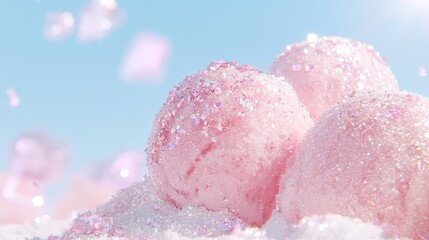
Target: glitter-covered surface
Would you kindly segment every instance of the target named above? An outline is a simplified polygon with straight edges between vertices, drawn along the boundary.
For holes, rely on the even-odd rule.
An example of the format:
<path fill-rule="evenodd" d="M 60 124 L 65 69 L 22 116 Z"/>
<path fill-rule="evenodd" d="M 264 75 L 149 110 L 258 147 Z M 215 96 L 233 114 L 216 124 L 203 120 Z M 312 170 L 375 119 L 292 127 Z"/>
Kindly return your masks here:
<path fill-rule="evenodd" d="M 342 100 L 342 98 L 354 91 L 366 91 L 371 90 L 382 91 L 397 90 L 398 88 L 395 78 L 386 63 L 372 47 L 354 40 L 337 37 L 325 37 L 319 38 L 313 37 L 304 42 L 288 46 L 281 55 L 277 57 L 270 70 L 271 73 L 277 76 L 283 77 L 292 85 L 300 99 L 306 106 L 312 118 L 316 119 L 331 106 Z"/>
<path fill-rule="evenodd" d="M 108 219 L 104 217 L 104 221 L 117 222 L 117 226 L 127 224 L 131 221 L 134 229 L 126 225 L 126 230 L 114 230 L 115 224 L 100 224 L 101 217 L 95 213 L 88 213 L 80 215 L 71 229 L 72 233 L 68 229 L 62 237 L 60 232 L 67 228 L 69 221 L 47 221 L 40 224 L 21 226 L 14 225 L 0 226 L 0 239 L 17 240 L 25 239 L 38 240 L 67 240 L 71 239 L 94 240 L 116 240 L 163 240 L 167 239 L 184 240 L 272 240 L 324 239 L 329 240 L 376 239 L 389 239 L 380 228 L 369 223 L 365 223 L 357 219 L 352 219 L 336 215 L 306 217 L 298 224 L 294 226 L 288 226 L 278 212 L 274 212 L 270 220 L 261 228 L 251 228 L 241 225 L 239 220 L 224 212 L 212 212 L 200 209 L 187 208 L 183 210 L 173 209 L 164 202 L 153 199 L 152 203 L 144 201 L 121 213 L 121 206 L 113 217 Z M 138 194 L 133 193 L 134 197 L 140 196 L 144 198 L 145 194 L 152 194 L 145 191 L 138 191 Z M 135 189 L 145 187 L 136 185 L 130 187 Z M 125 193 L 122 197 L 129 196 Z M 94 225 L 98 230 L 94 231 Z M 169 223 L 164 220 L 171 220 Z M 130 218 L 130 214 L 135 216 Z"/>
<path fill-rule="evenodd" d="M 429 156 L 429 100 L 413 93 L 364 93 L 348 97 L 341 103 L 324 114 L 314 128 L 310 130 L 302 144 L 301 149 L 296 152 L 294 164 L 281 181 L 280 204 L 283 214 L 289 223 L 296 222 L 302 217 L 315 214 L 322 215 L 329 213 L 360 218 L 384 227 L 388 233 L 422 239 L 429 239 Z"/>
<path fill-rule="evenodd" d="M 166 203 L 158 198 L 153 191 L 148 178 L 135 184 L 128 188 L 120 191 L 112 200 L 105 204 L 99 206 L 95 212 L 87 212 L 82 214 L 75 220 L 71 229 L 64 234 L 63 238 L 73 238 L 89 236 L 94 237 L 100 236 L 136 238 L 141 239 L 163 239 L 164 234 L 169 231 L 175 231 L 188 238 L 203 237 L 213 237 L 231 233 L 236 226 L 244 226 L 244 223 L 239 219 L 226 211 L 213 212 L 197 207 L 185 207 L 182 209 L 178 209 Z"/>
<path fill-rule="evenodd" d="M 215 212 L 196 207 L 186 207 L 178 209 L 156 197 L 150 185 L 149 178 L 119 192 L 111 201 L 100 206 L 96 211 L 80 214 L 74 221 L 71 227 L 62 234 L 56 234 L 66 227 L 67 222 L 61 221 L 55 229 L 55 222 L 48 221 L 40 225 L 29 226 L 25 227 L 7 226 L 0 229 L 9 231 L 12 235 L 6 233 L 1 236 L 11 240 L 24 236 L 32 240 L 41 239 L 55 240 L 84 239 L 130 239 L 146 240 L 179 239 L 188 240 L 192 239 L 257 240 L 312 239 L 384 239 L 385 235 L 379 227 L 354 219 L 333 215 L 307 217 L 295 226 L 287 225 L 279 212 L 275 211 L 269 221 L 260 228 L 250 228 L 239 219 L 226 211 Z M 24 229 L 27 234 L 17 234 Z M 50 230 L 52 234 L 48 234 Z"/>
<path fill-rule="evenodd" d="M 263 73 L 249 66 L 241 66 L 233 62 L 213 62 L 206 69 L 186 78 L 170 92 L 169 97 L 156 118 L 147 149 L 149 170 L 157 193 L 165 200 L 178 207 L 189 206 L 199 206 L 214 210 L 229 210 L 250 224 L 262 225 L 270 216 L 278 189 L 279 177 L 284 170 L 288 159 L 313 123 L 308 113 L 289 84 L 282 80 Z"/>

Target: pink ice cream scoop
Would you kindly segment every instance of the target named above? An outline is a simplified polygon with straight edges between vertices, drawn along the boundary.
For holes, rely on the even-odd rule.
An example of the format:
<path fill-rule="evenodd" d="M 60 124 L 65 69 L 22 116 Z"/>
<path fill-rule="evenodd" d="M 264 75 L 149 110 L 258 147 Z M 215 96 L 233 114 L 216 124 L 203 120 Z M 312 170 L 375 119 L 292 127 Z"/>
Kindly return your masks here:
<path fill-rule="evenodd" d="M 179 207 L 186 206 L 199 206 L 212 210 L 228 209 L 248 223 L 258 225 L 263 224 L 270 215 L 278 189 L 279 178 L 288 163 L 289 156 L 294 152 L 306 132 L 313 124 L 309 114 L 289 84 L 282 80 L 263 73 L 249 66 L 241 66 L 233 62 L 214 62 L 205 69 L 192 76 L 187 77 L 171 91 L 166 102 L 156 117 L 147 150 L 149 170 L 156 192 L 165 200 Z"/>
<path fill-rule="evenodd" d="M 300 100 L 305 104 L 313 119 L 318 119 L 320 115 L 330 107 L 343 99 L 346 95 L 356 91 L 370 91 L 374 90 L 379 91 L 384 91 L 399 90 L 395 78 L 386 63 L 372 47 L 354 40 L 337 37 L 324 37 L 288 46 L 281 55 L 277 57 L 270 70 L 271 73 L 277 76 L 284 77 L 292 86 L 295 90 Z"/>
<path fill-rule="evenodd" d="M 409 93 L 363 93 L 347 98 L 341 103 L 322 115 L 315 127 L 309 131 L 300 148 L 294 156 L 294 163 L 282 178 L 279 197 L 279 202 L 283 215 L 289 223 L 296 222 L 302 217 L 314 215 L 322 215 L 330 213 L 359 218 L 383 226 L 387 233 L 419 239 L 428 239 L 429 233 L 429 100 L 418 95 Z"/>

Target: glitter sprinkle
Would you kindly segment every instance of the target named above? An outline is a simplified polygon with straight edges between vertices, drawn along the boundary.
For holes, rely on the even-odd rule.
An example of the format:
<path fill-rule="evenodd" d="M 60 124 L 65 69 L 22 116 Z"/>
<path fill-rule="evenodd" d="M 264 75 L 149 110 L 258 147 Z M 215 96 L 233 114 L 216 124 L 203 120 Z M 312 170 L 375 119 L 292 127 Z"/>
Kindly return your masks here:
<path fill-rule="evenodd" d="M 216 95 L 221 95 L 222 93 L 222 89 L 219 87 L 217 87 L 214 92 Z"/>
<path fill-rule="evenodd" d="M 169 150 L 173 150 L 174 146 L 172 143 L 168 143 L 170 144 L 167 144 L 167 149 Z"/>
<path fill-rule="evenodd" d="M 300 71 L 302 67 L 302 65 L 300 64 L 293 64 L 292 67 L 292 71 Z"/>

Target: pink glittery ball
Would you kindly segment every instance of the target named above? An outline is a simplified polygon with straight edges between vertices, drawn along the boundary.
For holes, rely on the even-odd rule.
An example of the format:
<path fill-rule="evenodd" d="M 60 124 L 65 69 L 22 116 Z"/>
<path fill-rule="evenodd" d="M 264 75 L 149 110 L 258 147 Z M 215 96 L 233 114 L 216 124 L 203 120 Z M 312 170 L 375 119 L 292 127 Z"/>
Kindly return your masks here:
<path fill-rule="evenodd" d="M 241 66 L 233 62 L 214 62 L 205 69 L 192 76 L 187 77 L 171 91 L 166 102 L 156 118 L 147 149 L 149 170 L 154 183 L 154 188 L 162 198 L 179 207 L 186 206 L 201 206 L 211 210 L 227 209 L 251 224 L 260 225 L 270 216 L 278 189 L 279 177 L 287 164 L 288 159 L 302 139 L 305 133 L 313 124 L 309 114 L 289 84 L 270 75 L 265 74 L 249 66 Z"/>
<path fill-rule="evenodd" d="M 279 204 L 284 216 L 288 222 L 296 222 L 302 217 L 314 215 L 322 215 L 330 213 L 359 218 L 383 226 L 388 233 L 420 239 L 428 239 L 429 233 L 429 100 L 412 93 L 391 92 L 393 93 L 362 93 L 346 99 L 321 116 L 315 127 L 309 131 L 300 148 L 292 158 L 294 162 L 282 179 L 279 197 Z"/>
<path fill-rule="evenodd" d="M 286 47 L 285 51 L 278 57 L 271 67 L 270 72 L 276 76 L 283 77 L 292 85 L 301 101 L 305 104 L 313 119 L 318 119 L 320 115 L 330 107 L 340 101 L 347 95 L 355 91 L 384 91 L 399 90 L 395 78 L 386 63 L 372 47 L 354 40 L 337 37 L 324 37 L 313 41 L 308 41 L 296 44 Z"/>

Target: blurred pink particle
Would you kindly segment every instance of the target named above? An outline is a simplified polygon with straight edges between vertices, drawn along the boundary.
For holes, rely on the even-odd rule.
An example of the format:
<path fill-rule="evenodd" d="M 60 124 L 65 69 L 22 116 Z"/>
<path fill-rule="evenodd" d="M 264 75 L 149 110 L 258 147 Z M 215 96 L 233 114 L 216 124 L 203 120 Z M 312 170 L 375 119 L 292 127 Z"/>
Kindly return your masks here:
<path fill-rule="evenodd" d="M 170 54 L 170 45 L 168 40 L 161 36 L 150 33 L 139 35 L 131 46 L 130 50 L 125 59 L 120 74 L 123 79 L 138 82 L 144 82 L 159 81 L 162 77 L 166 63 Z"/>
<path fill-rule="evenodd" d="M 122 13 L 119 9 L 117 4 L 115 0 L 90 0 L 85 8 L 82 12 L 80 19 L 80 22 L 77 35 L 78 39 L 83 42 L 87 42 L 96 40 L 100 40 L 106 36 L 112 30 L 119 25 L 122 19 Z"/>
<path fill-rule="evenodd" d="M 20 104 L 20 100 L 15 90 L 11 88 L 10 88 L 6 90 L 6 95 L 7 95 L 9 99 L 9 103 L 11 107 L 16 107 Z"/>
<path fill-rule="evenodd" d="M 421 77 L 426 77 L 427 76 L 426 69 L 424 67 L 420 66 L 418 70 L 418 75 Z"/>
<path fill-rule="evenodd" d="M 32 179 L 33 182 L 44 183 L 50 180 L 53 180 L 60 176 L 65 167 L 68 160 L 68 156 L 65 147 L 49 136 L 43 133 L 37 132 L 31 132 L 23 135 L 16 139 L 12 144 L 9 158 L 10 164 L 10 172 L 17 176 L 28 179 Z"/>
<path fill-rule="evenodd" d="M 44 35 L 47 39 L 54 40 L 61 40 L 66 38 L 70 36 L 73 31 L 74 27 L 75 24 L 73 15 L 69 12 L 53 12 L 46 14 L 45 18 Z"/>

